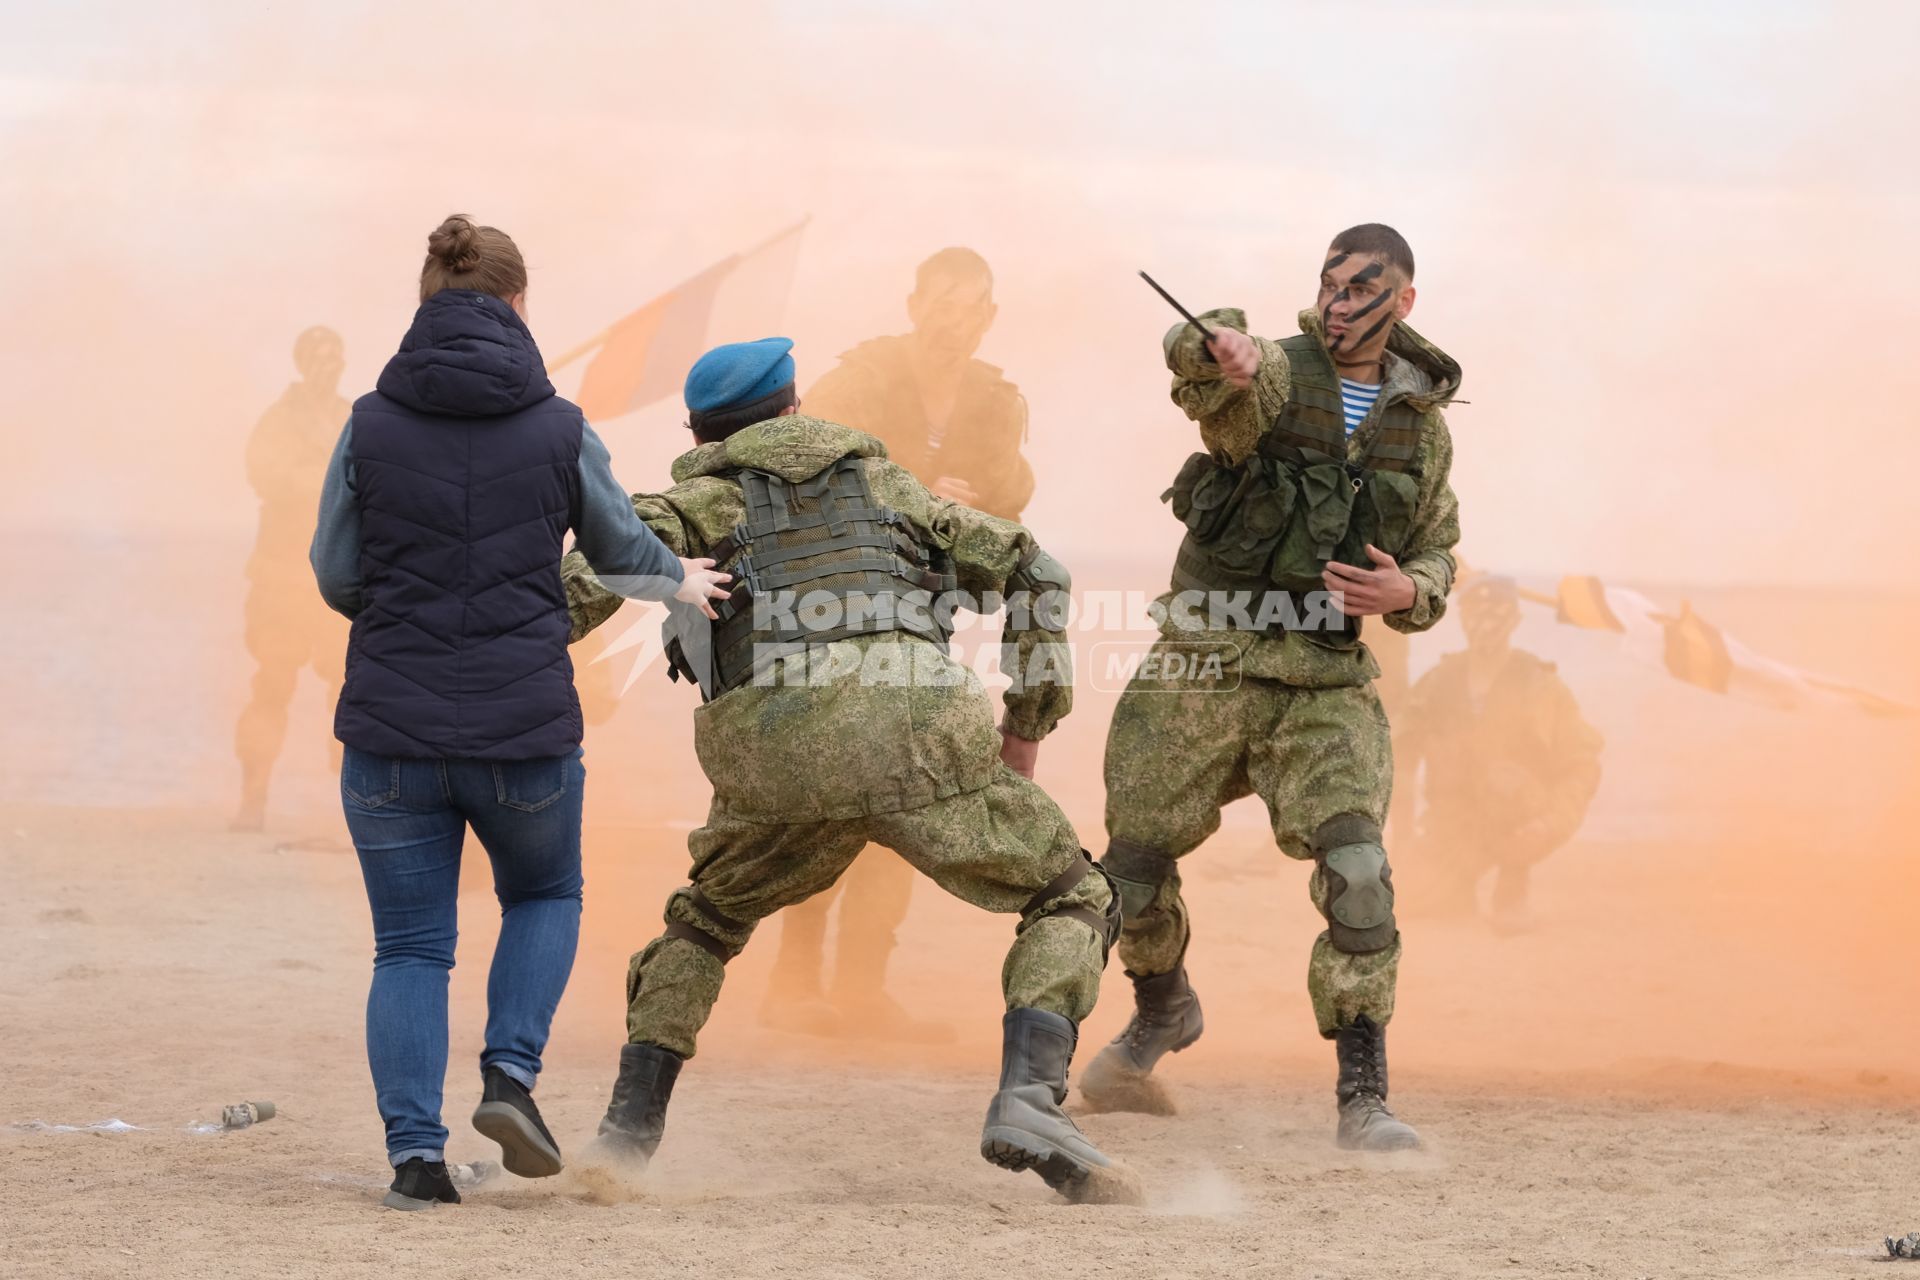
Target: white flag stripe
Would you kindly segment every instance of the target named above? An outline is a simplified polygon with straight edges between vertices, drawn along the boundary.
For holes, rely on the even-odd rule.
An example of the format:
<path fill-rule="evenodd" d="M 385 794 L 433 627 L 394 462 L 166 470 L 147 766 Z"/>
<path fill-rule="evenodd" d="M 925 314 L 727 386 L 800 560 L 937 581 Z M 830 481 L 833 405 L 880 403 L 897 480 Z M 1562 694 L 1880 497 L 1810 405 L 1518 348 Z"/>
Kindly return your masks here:
<path fill-rule="evenodd" d="M 1833 680 L 1759 653 L 1741 640 L 1715 628 L 1732 664 L 1727 691 L 1730 695 L 1785 710 L 1801 706 L 1810 698 L 1841 699 L 1868 710 L 1909 714 L 1914 710 L 1862 689 Z M 1635 661 L 1666 671 L 1667 625 L 1676 616 L 1636 590 L 1603 585 L 1602 590 L 1607 606 L 1625 630 L 1621 641 Z"/>
<path fill-rule="evenodd" d="M 804 222 L 741 257 L 718 287 L 709 320 L 707 346 L 752 340 L 776 335 L 783 324 L 798 255 Z"/>

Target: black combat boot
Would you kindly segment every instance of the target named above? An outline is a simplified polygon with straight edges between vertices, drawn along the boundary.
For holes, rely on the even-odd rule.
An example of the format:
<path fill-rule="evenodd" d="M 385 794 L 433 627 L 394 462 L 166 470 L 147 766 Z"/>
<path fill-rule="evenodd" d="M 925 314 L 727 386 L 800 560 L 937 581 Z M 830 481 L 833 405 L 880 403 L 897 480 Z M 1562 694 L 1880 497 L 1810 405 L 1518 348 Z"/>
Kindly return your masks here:
<path fill-rule="evenodd" d="M 1171 1098 L 1149 1076 L 1159 1059 L 1169 1052 L 1179 1052 L 1196 1042 L 1204 1029 L 1201 1007 L 1183 965 L 1166 974 L 1144 977 L 1128 974 L 1134 986 L 1135 1012 L 1124 1030 L 1097 1054 L 1084 1073 L 1080 1089 L 1089 1106 L 1101 1111 L 1136 1111 L 1154 1114 L 1173 1114 Z"/>
<path fill-rule="evenodd" d="M 644 1168 L 656 1151 L 663 1135 L 667 1104 L 684 1059 L 669 1050 L 650 1044 L 629 1044 L 622 1047 L 619 1072 L 606 1115 L 601 1120 L 594 1148 L 598 1154 L 609 1156 L 631 1168 Z"/>
<path fill-rule="evenodd" d="M 1388 1151 L 1411 1149 L 1421 1145 L 1417 1132 L 1395 1116 L 1386 1104 L 1388 1085 L 1384 1028 L 1363 1014 L 1349 1026 L 1337 1030 L 1335 1038 L 1339 1069 L 1336 1094 L 1339 1108 L 1338 1145 L 1349 1149 Z"/>
<path fill-rule="evenodd" d="M 561 1153 L 528 1090 L 498 1067 L 488 1067 L 483 1074 L 483 1099 L 471 1119 L 475 1129 L 502 1146 L 504 1168 L 520 1177 L 535 1178 L 555 1175 L 563 1169 Z"/>
<path fill-rule="evenodd" d="M 1067 1096 L 1067 1070 L 1077 1039 L 1077 1025 L 1059 1014 L 1032 1008 L 1007 1011 L 1003 1020 L 1003 1066 L 998 1091 L 989 1106 L 981 1142 L 981 1155 L 992 1163 L 1014 1171 L 1033 1169 L 1056 1191 L 1070 1199 L 1084 1198 L 1092 1171 L 1112 1163 L 1081 1132 L 1060 1106 Z"/>
<path fill-rule="evenodd" d="M 387 1207 L 404 1211 L 429 1210 L 439 1203 L 459 1204 L 461 1199 L 444 1162 L 428 1162 L 416 1155 L 395 1168 L 393 1181 L 382 1203 Z"/>

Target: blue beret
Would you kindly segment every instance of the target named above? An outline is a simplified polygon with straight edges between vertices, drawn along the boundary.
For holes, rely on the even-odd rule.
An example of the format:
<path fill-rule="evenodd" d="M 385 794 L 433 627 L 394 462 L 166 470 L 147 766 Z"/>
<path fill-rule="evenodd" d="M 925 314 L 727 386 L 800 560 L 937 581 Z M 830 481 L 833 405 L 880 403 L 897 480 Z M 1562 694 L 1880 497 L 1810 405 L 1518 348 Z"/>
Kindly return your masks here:
<path fill-rule="evenodd" d="M 726 344 L 712 349 L 695 362 L 686 379 L 684 394 L 686 407 L 692 412 L 709 412 L 760 399 L 795 381 L 795 363 L 789 353 L 794 342 L 786 337 L 769 337 L 757 341 Z"/>

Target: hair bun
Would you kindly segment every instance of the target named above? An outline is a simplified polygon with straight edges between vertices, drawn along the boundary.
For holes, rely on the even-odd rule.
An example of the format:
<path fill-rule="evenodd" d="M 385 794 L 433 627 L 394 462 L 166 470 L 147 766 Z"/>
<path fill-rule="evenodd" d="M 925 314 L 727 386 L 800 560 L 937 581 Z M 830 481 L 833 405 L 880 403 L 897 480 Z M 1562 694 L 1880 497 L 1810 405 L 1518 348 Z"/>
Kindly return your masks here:
<path fill-rule="evenodd" d="M 476 227 L 466 215 L 456 214 L 448 216 L 428 237 L 428 252 L 451 271 L 464 274 L 472 271 L 480 265 L 481 254 L 476 243 Z"/>
<path fill-rule="evenodd" d="M 487 294 L 508 301 L 525 292 L 527 285 L 526 266 L 517 246 L 506 233 L 495 227 L 477 223 L 465 214 L 450 214 L 428 237 L 427 253 L 421 269 L 420 298 L 423 304 L 441 290 L 452 289 Z"/>

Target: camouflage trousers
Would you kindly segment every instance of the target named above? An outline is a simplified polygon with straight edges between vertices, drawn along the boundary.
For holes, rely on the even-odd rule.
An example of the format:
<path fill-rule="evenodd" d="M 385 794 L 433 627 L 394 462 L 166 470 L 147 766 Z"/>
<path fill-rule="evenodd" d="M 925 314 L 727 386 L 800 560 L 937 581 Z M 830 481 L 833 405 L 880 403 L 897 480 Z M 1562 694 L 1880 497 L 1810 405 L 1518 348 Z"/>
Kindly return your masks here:
<path fill-rule="evenodd" d="M 255 575 L 244 604 L 244 642 L 256 665 L 251 681 L 250 697 L 235 722 L 234 751 L 242 767 L 242 808 L 265 805 L 270 776 L 284 746 L 290 710 L 301 671 L 310 665 L 328 688 L 327 707 L 332 708 L 343 682 L 349 623 L 314 596 L 305 564 L 296 561 L 300 573 L 287 565 L 251 566 Z M 337 773 L 342 749 L 336 740 L 330 744 Z"/>
<path fill-rule="evenodd" d="M 1078 880 L 1068 874 L 1085 855 L 1073 827 L 1052 799 L 1033 783 L 999 765 L 988 786 L 903 811 L 847 819 L 786 824 L 749 821 L 716 811 L 688 838 L 693 865 L 691 884 L 670 894 L 665 914 L 669 929 L 631 959 L 628 984 L 630 1042 L 655 1044 L 688 1058 L 720 992 L 728 958 L 741 952 L 758 922 L 831 887 L 869 842 L 887 847 L 953 895 L 984 910 L 1021 916 L 1001 972 L 1006 1006 L 1046 1009 L 1079 1023 L 1095 1005 L 1109 940 L 1104 926 L 1114 897 L 1104 876 L 1090 868 Z"/>
<path fill-rule="evenodd" d="M 1116 706 L 1104 756 L 1109 838 L 1175 860 L 1187 855 L 1218 829 L 1224 804 L 1255 793 L 1265 802 L 1278 847 L 1291 858 L 1312 860 L 1314 835 L 1331 820 L 1354 814 L 1374 824 L 1384 823 L 1391 790 L 1392 760 L 1387 720 L 1372 685 L 1312 689 L 1244 675 L 1231 668 L 1174 680 L 1135 678 Z M 1392 1015 L 1401 942 L 1397 933 L 1384 949 L 1358 954 L 1344 952 L 1324 930 L 1312 946 L 1307 983 L 1319 1030 L 1328 1037 L 1363 1013 L 1383 1026 Z M 1129 974 L 1147 976 L 1170 972 L 1183 961 L 1192 927 L 1175 868 L 1137 912 L 1131 902 L 1118 949 Z M 1324 918 L 1329 909 L 1325 868 L 1315 863 L 1308 892 Z"/>

